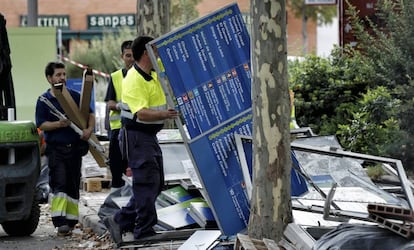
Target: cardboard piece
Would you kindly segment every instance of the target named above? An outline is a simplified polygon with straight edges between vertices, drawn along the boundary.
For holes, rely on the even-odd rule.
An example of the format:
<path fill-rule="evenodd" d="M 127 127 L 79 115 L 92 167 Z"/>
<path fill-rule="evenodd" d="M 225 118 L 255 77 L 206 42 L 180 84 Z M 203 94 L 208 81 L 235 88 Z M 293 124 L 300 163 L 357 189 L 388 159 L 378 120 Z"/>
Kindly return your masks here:
<path fill-rule="evenodd" d="M 89 146 L 89 150 L 93 157 L 96 161 L 99 167 L 107 167 L 106 162 L 107 162 L 107 158 L 106 155 L 103 155 L 103 152 L 98 151 L 97 149 L 90 145 Z M 93 136 L 95 136 L 96 140 L 99 141 L 96 137 L 94 133 Z M 92 135 L 91 136 L 92 138 Z"/>
<path fill-rule="evenodd" d="M 83 80 L 81 94 L 80 106 L 79 107 L 81 115 L 87 120 L 88 118 L 89 111 L 91 99 L 91 95 L 93 87 L 93 74 L 92 69 L 88 67 L 88 68 L 84 70 L 83 76 Z"/>
<path fill-rule="evenodd" d="M 67 117 L 81 129 L 87 128 L 87 119 L 81 114 L 79 109 L 76 103 L 73 99 L 69 92 L 64 84 L 56 84 L 52 86 L 56 90 L 55 93 L 56 97 L 59 103 L 62 107 Z M 100 167 L 106 167 L 106 156 L 101 152 L 97 149 L 89 145 L 89 149 L 92 155 Z M 99 141 L 95 134 L 92 134 L 90 138 L 98 145 L 100 145 Z M 87 93 L 82 94 L 85 96 Z"/>
<path fill-rule="evenodd" d="M 55 91 L 56 99 L 57 97 L 59 103 L 62 107 L 64 111 L 68 118 L 69 119 L 76 124 L 79 128 L 84 129 L 87 127 L 87 121 L 80 114 L 78 106 L 72 97 L 64 84 L 54 84 L 53 87 Z"/>

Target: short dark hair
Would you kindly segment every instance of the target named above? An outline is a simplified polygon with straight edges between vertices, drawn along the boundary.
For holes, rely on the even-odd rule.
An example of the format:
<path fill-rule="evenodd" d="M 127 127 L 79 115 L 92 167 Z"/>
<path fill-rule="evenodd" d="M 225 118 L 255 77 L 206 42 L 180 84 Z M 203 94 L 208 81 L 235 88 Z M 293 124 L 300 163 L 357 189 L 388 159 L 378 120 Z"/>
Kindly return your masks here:
<path fill-rule="evenodd" d="M 131 49 L 131 48 L 133 41 L 131 40 L 128 40 L 124 41 L 121 45 L 121 53 L 124 53 L 124 50 L 127 49 Z"/>
<path fill-rule="evenodd" d="M 153 38 L 148 36 L 139 36 L 133 41 L 132 48 L 133 56 L 136 61 L 139 61 L 141 58 L 143 54 L 146 49 L 145 45 L 149 42 L 153 40 Z"/>
<path fill-rule="evenodd" d="M 46 65 L 45 70 L 45 75 L 46 77 L 50 76 L 54 76 L 53 75 L 55 71 L 55 69 L 59 68 L 63 68 L 64 70 L 65 66 L 62 62 L 50 62 Z"/>

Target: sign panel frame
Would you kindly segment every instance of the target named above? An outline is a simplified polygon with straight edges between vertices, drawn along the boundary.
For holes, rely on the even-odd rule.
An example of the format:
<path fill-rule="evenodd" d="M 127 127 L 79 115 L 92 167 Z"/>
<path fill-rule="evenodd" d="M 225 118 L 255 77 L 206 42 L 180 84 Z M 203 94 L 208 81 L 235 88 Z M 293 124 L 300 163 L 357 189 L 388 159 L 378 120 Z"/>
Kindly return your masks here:
<path fill-rule="evenodd" d="M 251 85 L 250 48 L 250 38 L 238 6 L 234 3 L 152 41 L 146 46 L 164 89 L 169 107 L 176 107 L 181 113 L 186 124 L 185 128 L 178 118 L 176 122 L 199 178 L 203 187 L 202 193 L 212 210 L 218 224 L 223 234 L 231 236 L 246 230 L 250 213 L 250 206 L 234 138 L 234 134 L 252 135 Z M 159 66 L 154 51 L 155 47 L 162 62 L 163 66 Z"/>

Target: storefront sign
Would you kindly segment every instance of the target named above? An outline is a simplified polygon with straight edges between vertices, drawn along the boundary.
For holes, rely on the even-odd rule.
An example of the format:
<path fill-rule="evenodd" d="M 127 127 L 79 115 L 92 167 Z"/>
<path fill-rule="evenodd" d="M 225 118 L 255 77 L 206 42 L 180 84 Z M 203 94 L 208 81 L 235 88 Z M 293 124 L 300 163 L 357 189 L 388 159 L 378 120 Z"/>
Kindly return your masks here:
<path fill-rule="evenodd" d="M 135 14 L 122 14 L 118 15 L 88 15 L 87 18 L 88 25 L 88 29 L 97 29 L 112 28 L 110 29 L 126 26 L 131 27 L 135 27 Z"/>
<path fill-rule="evenodd" d="M 63 29 L 70 29 L 70 20 L 69 15 L 39 15 L 37 19 L 37 26 L 40 27 L 57 27 Z M 20 26 L 22 27 L 26 27 L 27 25 L 27 15 L 22 15 L 24 16 L 20 16 Z"/>

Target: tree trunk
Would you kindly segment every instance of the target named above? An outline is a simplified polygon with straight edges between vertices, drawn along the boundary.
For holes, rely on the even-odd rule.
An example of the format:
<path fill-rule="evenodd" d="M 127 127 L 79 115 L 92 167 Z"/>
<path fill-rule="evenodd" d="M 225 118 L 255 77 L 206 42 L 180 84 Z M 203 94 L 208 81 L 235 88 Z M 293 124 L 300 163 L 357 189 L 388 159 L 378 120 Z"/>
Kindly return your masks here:
<path fill-rule="evenodd" d="M 149 36 L 156 38 L 161 36 L 166 33 L 170 31 L 170 0 L 137 0 L 137 34 L 138 36 L 142 35 Z M 170 129 L 175 128 L 175 124 L 174 120 L 169 119 L 164 122 L 164 128 Z"/>
<path fill-rule="evenodd" d="M 143 35 L 155 37 L 158 37 L 170 31 L 170 0 L 137 0 L 137 35 Z"/>
<path fill-rule="evenodd" d="M 285 226 L 292 221 L 292 217 L 290 197 L 290 174 L 292 161 L 290 154 L 290 135 L 289 131 L 290 113 L 290 106 L 287 73 L 286 5 L 286 0 L 251 0 L 251 14 L 253 18 L 252 29 L 252 92 L 253 114 L 253 160 L 254 174 L 250 217 L 248 229 L 249 236 L 256 239 L 269 238 L 278 241 L 282 238 Z"/>

